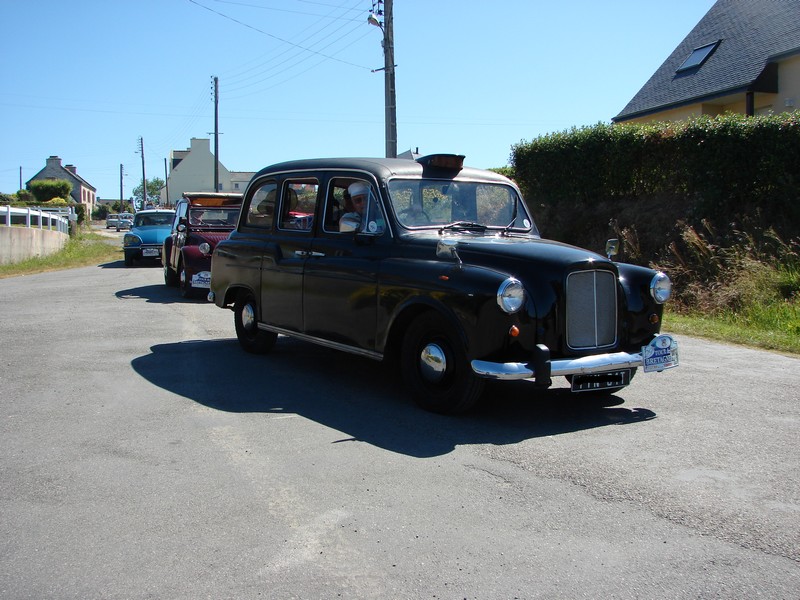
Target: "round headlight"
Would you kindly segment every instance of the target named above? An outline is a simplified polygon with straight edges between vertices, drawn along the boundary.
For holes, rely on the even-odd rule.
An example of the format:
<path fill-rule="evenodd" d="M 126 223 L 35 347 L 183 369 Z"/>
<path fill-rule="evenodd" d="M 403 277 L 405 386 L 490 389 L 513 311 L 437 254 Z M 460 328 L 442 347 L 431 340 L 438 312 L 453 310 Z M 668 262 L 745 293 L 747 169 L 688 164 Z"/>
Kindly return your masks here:
<path fill-rule="evenodd" d="M 672 289 L 672 283 L 669 277 L 664 272 L 658 272 L 651 281 L 650 286 L 650 294 L 657 303 L 662 304 L 670 298 Z"/>
<path fill-rule="evenodd" d="M 198 249 L 203 255 L 207 255 L 211 253 L 211 246 L 207 242 L 203 242 L 198 247 Z"/>
<path fill-rule="evenodd" d="M 526 298 L 524 287 L 519 281 L 513 278 L 507 278 L 500 286 L 497 293 L 497 302 L 499 307 L 506 313 L 511 314 L 518 312 L 524 305 Z"/>
<path fill-rule="evenodd" d="M 123 246 L 126 247 L 139 246 L 142 242 L 140 238 L 137 235 L 128 233 L 124 235 L 123 242 Z"/>

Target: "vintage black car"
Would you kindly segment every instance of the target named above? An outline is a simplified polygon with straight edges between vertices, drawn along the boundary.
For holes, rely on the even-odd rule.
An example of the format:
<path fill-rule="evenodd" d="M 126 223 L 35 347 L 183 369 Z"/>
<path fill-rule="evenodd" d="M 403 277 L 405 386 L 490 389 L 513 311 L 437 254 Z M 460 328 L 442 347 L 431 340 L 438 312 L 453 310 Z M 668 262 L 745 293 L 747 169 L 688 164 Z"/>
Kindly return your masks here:
<path fill-rule="evenodd" d="M 408 389 L 421 406 L 440 413 L 461 413 L 476 404 L 486 380 L 530 379 L 535 387 L 547 388 L 555 376 L 567 377 L 574 391 L 612 393 L 628 385 L 636 370 L 660 371 L 678 364 L 677 344 L 669 335 L 659 335 L 664 302 L 670 297 L 671 283 L 667 275 L 644 267 L 620 263 L 590 251 L 541 238 L 515 183 L 494 172 L 464 167 L 461 155 L 433 155 L 416 159 L 312 159 L 279 163 L 257 172 L 246 189 L 237 229 L 213 251 L 209 300 L 233 310 L 236 335 L 246 352 L 268 353 L 279 333 L 374 359 L 393 359 L 399 364 Z"/>

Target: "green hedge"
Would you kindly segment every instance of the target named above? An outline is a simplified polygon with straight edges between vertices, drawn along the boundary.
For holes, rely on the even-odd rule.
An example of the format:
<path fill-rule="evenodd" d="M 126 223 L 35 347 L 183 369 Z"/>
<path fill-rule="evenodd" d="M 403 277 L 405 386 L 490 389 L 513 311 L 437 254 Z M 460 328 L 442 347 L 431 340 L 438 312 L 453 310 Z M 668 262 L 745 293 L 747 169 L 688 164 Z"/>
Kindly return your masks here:
<path fill-rule="evenodd" d="M 786 240 L 800 236 L 800 112 L 754 118 L 737 115 L 695 118 L 687 121 L 644 124 L 596 125 L 547 135 L 530 142 L 521 142 L 513 147 L 511 159 L 515 177 L 523 191 L 544 236 L 598 249 L 607 237 L 624 237 L 629 255 L 645 263 L 655 259 L 656 254 L 680 234 L 680 223 L 733 231 L 742 228 L 773 229 Z"/>

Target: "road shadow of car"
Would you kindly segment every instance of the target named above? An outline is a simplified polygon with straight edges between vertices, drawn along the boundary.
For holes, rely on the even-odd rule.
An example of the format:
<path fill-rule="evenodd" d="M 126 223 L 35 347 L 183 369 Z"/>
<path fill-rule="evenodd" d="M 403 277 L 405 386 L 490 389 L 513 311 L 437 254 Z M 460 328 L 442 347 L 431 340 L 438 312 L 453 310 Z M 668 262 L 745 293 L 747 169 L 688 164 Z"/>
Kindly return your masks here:
<path fill-rule="evenodd" d="M 154 268 L 163 269 L 162 265 L 159 261 L 155 260 L 141 261 L 143 260 L 138 261 L 132 266 L 126 266 L 123 259 L 99 264 L 98 267 L 104 269 L 121 269 L 144 268 Z"/>
<path fill-rule="evenodd" d="M 531 385 L 505 385 L 502 392 L 495 386 L 490 386 L 483 406 L 471 413 L 455 417 L 438 415 L 421 410 L 410 400 L 393 369 L 386 365 L 282 336 L 269 356 L 252 355 L 243 351 L 235 339 L 168 343 L 151 346 L 151 352 L 132 360 L 132 368 L 146 380 L 164 389 L 216 410 L 239 413 L 296 414 L 344 433 L 346 437 L 336 442 L 361 441 L 397 453 L 421 458 L 447 454 L 459 445 L 486 444 L 505 445 L 531 438 L 564 434 L 604 426 L 637 423 L 655 418 L 655 413 L 645 409 L 602 406 L 592 402 L 579 401 L 567 390 L 550 390 L 531 394 Z M 619 403 L 620 399 L 612 397 L 610 402 Z"/>
<path fill-rule="evenodd" d="M 163 284 L 156 284 L 154 285 L 141 286 L 118 291 L 114 294 L 118 299 L 125 300 L 138 299 L 149 303 L 166 304 L 177 303 L 187 301 L 180 294 L 176 288 L 170 287 Z"/>

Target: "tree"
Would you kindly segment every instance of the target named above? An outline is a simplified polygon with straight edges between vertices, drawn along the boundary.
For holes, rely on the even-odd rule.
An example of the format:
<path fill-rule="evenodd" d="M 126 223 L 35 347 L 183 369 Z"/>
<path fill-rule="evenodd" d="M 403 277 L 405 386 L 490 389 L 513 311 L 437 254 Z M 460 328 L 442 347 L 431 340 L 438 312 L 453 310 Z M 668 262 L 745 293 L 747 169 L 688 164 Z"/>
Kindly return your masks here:
<path fill-rule="evenodd" d="M 147 180 L 147 197 L 143 203 L 143 193 L 141 183 L 132 192 L 135 202 L 143 208 L 145 203 L 149 201 L 154 204 L 158 204 L 160 200 L 160 191 L 165 185 L 165 181 L 157 177 Z"/>
<path fill-rule="evenodd" d="M 42 203 L 50 201 L 56 198 L 60 198 L 65 200 L 69 199 L 73 188 L 72 183 L 67 180 L 56 179 L 50 180 L 37 180 L 29 182 L 28 188 L 35 197 L 38 202 Z"/>

